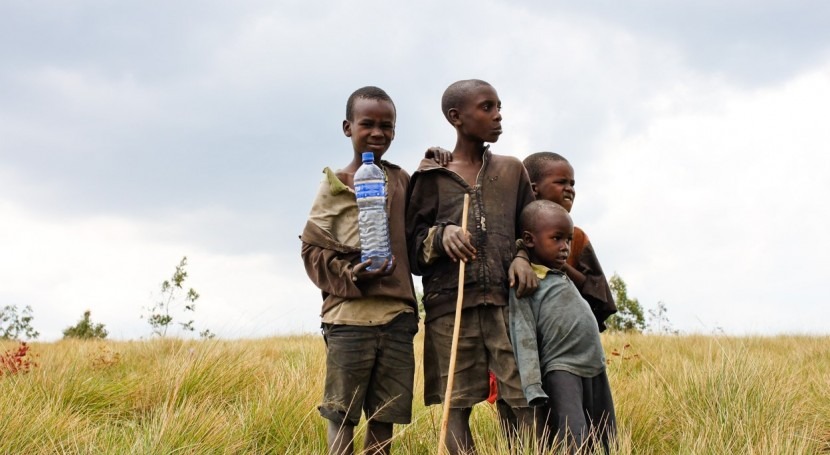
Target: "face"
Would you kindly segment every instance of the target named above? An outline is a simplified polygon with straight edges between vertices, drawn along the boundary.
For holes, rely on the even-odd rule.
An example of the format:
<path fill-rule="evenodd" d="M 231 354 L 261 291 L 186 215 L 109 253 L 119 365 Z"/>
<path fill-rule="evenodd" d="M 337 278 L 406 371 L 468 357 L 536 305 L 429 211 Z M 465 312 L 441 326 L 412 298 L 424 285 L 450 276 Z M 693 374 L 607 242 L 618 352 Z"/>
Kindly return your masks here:
<path fill-rule="evenodd" d="M 546 266 L 552 269 L 562 269 L 567 260 L 573 235 L 573 223 L 567 215 L 560 211 L 545 211 L 540 213 L 534 232 L 524 231 L 523 240 L 528 248 L 532 261 Z"/>
<path fill-rule="evenodd" d="M 572 167 L 568 162 L 562 161 L 542 161 L 543 170 L 542 175 L 538 182 L 533 182 L 532 186 L 537 198 L 551 201 L 556 203 L 563 207 L 569 212 L 571 211 L 575 197 L 575 188 L 574 171 Z"/>
<path fill-rule="evenodd" d="M 471 89 L 463 106 L 458 109 L 450 109 L 452 122 L 466 135 L 477 141 L 493 143 L 497 141 L 502 132 L 501 119 L 501 102 L 494 88 L 487 84 Z"/>
<path fill-rule="evenodd" d="M 363 98 L 356 98 L 352 108 L 353 120 L 343 120 L 343 130 L 345 135 L 351 138 L 354 151 L 357 156 L 366 151 L 370 151 L 374 153 L 376 161 L 380 159 L 390 146 L 395 134 L 395 124 L 396 116 L 395 109 L 392 103 L 388 101 Z"/>

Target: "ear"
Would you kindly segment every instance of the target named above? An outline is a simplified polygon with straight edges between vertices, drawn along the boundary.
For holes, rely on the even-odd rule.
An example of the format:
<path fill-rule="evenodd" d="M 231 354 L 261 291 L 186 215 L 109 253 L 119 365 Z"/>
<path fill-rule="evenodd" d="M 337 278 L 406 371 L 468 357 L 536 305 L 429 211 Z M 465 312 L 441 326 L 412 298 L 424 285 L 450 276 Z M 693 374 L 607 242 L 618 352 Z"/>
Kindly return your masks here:
<path fill-rule="evenodd" d="M 458 109 L 454 108 L 450 108 L 447 113 L 447 117 L 448 117 L 450 123 L 455 126 L 460 126 L 461 124 L 460 115 Z"/>
<path fill-rule="evenodd" d="M 539 195 L 538 192 L 537 185 L 535 182 L 531 182 L 531 188 L 534 194 L 534 195 L 538 200 Z"/>
<path fill-rule="evenodd" d="M 522 234 L 522 238 L 524 245 L 528 248 L 534 248 L 535 246 L 535 242 L 533 234 L 528 231 L 523 231 Z"/>
<path fill-rule="evenodd" d="M 344 134 L 347 137 L 351 137 L 352 135 L 350 122 L 347 120 L 343 120 L 343 124 L 342 126 Z"/>

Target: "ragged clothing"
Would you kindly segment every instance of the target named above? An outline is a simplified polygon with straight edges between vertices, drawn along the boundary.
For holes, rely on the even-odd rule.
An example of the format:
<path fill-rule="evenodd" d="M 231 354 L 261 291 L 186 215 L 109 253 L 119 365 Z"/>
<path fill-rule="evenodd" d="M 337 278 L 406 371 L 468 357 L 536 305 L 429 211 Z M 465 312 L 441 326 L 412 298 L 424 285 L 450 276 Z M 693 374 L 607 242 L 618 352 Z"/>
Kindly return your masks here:
<path fill-rule="evenodd" d="M 596 321 L 587 302 L 583 299 L 573 283 L 563 272 L 533 263 L 533 268 L 540 280 L 538 289 L 532 295 L 517 299 L 514 289 L 510 293 L 509 318 L 510 334 L 525 396 L 531 406 L 541 405 L 547 401 L 547 395 L 542 388 L 542 380 L 546 373 L 561 370 L 585 378 L 592 378 L 605 370 L 605 358 Z"/>
<path fill-rule="evenodd" d="M 472 234 L 472 242 L 477 250 L 476 258 L 466 265 L 463 308 L 468 308 L 480 305 L 508 305 L 508 270 L 515 253 L 515 241 L 519 236 L 519 215 L 524 207 L 535 199 L 527 174 L 521 162 L 517 158 L 492 154 L 488 149 L 483 152 L 483 163 L 474 186 L 470 186 L 462 177 L 429 159 L 422 160 L 418 170 L 413 174 L 409 192 L 406 223 L 412 273 L 422 276 L 424 292 L 424 305 L 427 321 L 455 311 L 458 281 L 458 265 L 447 256 L 442 247 L 443 230 L 448 224 L 461 225 L 464 194 L 470 194 L 470 201 L 467 230 Z"/>
<path fill-rule="evenodd" d="M 321 184 L 302 235 L 302 256 L 308 276 L 322 292 L 323 302 L 321 313 L 324 324 L 379 325 L 387 323 L 403 312 L 416 312 L 416 302 L 409 264 L 404 226 L 406 193 L 410 177 L 401 167 L 381 160 L 381 166 L 387 177 L 387 211 L 392 252 L 398 265 L 392 275 L 365 282 L 352 282 L 352 268 L 360 262 L 359 232 L 357 223 L 358 210 L 355 192 L 340 181 L 331 169 L 325 168 L 323 172 L 326 176 Z"/>

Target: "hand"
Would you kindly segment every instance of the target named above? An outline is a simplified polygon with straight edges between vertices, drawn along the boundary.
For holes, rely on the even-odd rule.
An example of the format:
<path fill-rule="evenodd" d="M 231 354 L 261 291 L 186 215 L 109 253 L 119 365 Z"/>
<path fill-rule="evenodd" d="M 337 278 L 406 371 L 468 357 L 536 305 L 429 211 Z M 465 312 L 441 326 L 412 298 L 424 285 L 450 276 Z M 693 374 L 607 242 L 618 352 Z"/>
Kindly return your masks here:
<path fill-rule="evenodd" d="M 391 259 L 392 260 L 386 259 L 377 270 L 371 271 L 366 269 L 373 263 L 371 259 L 360 263 L 354 266 L 351 273 L 352 278 L 352 282 L 371 280 L 391 275 L 396 268 L 396 263 L 394 255 Z"/>
<path fill-rule="evenodd" d="M 537 290 L 539 281 L 530 264 L 529 260 L 523 257 L 517 256 L 513 260 L 509 268 L 508 273 L 509 283 L 510 287 L 516 287 L 516 296 L 520 298 L 533 294 Z"/>
<path fill-rule="evenodd" d="M 471 240 L 472 236 L 468 231 L 462 230 L 460 226 L 452 225 L 448 225 L 443 229 L 442 242 L 442 246 L 446 254 L 456 263 L 459 259 L 465 262 L 475 259 L 476 249 L 472 244 Z"/>
<path fill-rule="evenodd" d="M 425 158 L 432 158 L 435 162 L 445 168 L 452 160 L 452 152 L 449 151 L 437 146 L 433 147 L 430 147 L 425 154 Z"/>

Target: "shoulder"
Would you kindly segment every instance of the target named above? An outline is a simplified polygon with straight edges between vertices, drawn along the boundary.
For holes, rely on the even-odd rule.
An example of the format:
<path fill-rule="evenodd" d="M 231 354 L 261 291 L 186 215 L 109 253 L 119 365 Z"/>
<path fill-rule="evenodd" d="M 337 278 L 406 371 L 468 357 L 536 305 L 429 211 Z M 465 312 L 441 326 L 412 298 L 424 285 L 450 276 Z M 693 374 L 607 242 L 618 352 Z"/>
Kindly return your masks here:
<path fill-rule="evenodd" d="M 577 226 L 574 226 L 574 242 L 578 241 L 580 244 L 587 245 L 591 243 L 587 234 L 584 230 Z"/>
<path fill-rule="evenodd" d="M 409 173 L 398 165 L 385 161 L 383 161 L 384 166 L 388 175 L 390 179 L 399 179 L 407 181 L 410 179 Z"/>
<path fill-rule="evenodd" d="M 518 180 L 529 180 L 525 177 L 527 174 L 524 165 L 519 159 L 513 156 L 507 155 L 491 154 L 489 158 L 490 166 L 493 170 L 497 170 L 499 172 L 514 176 Z"/>
<path fill-rule="evenodd" d="M 524 167 L 520 159 L 510 155 L 506 155 L 498 154 L 490 152 L 490 156 L 489 158 L 492 163 L 496 163 L 501 166 L 522 168 L 523 170 Z"/>

